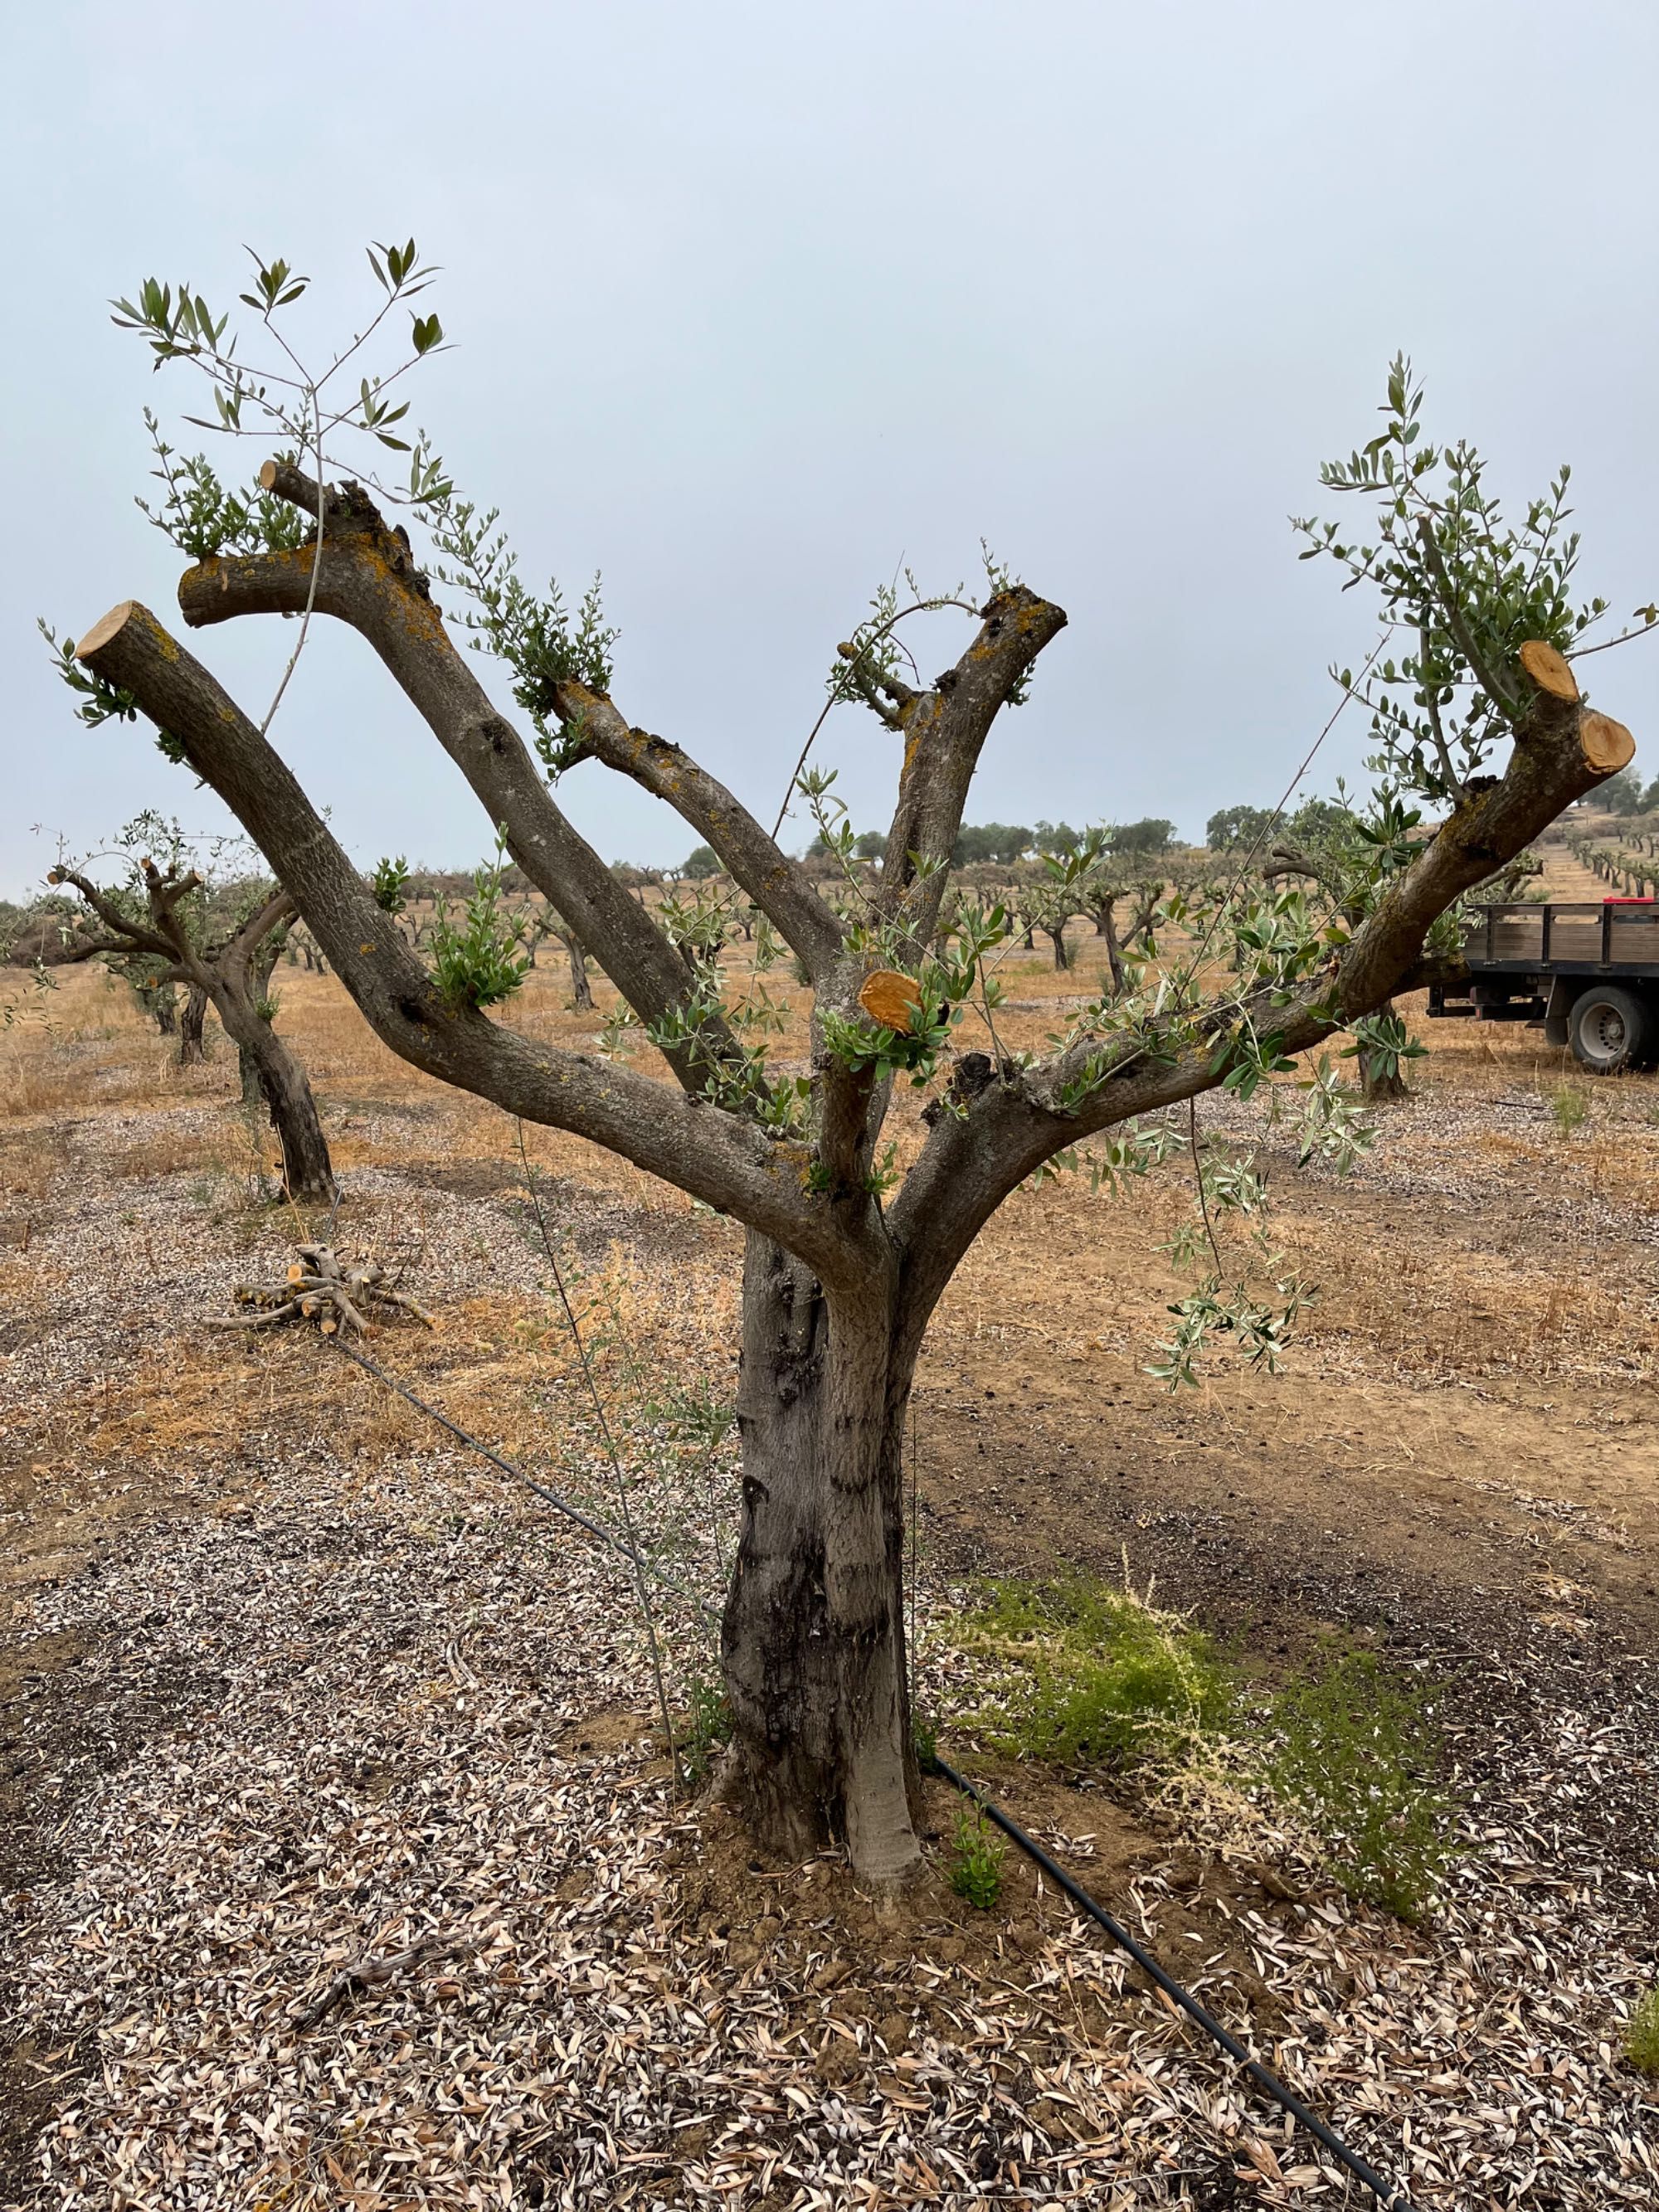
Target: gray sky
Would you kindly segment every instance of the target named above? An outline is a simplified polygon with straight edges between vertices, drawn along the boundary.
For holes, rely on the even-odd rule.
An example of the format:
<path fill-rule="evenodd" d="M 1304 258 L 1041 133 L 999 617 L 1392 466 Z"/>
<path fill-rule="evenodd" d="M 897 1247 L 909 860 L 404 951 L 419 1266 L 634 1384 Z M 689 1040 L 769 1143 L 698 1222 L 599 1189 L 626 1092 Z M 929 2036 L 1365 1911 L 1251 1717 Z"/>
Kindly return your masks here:
<path fill-rule="evenodd" d="M 1659 592 L 1652 100 L 1659 78 L 1659 13 L 1648 0 L 1162 5 L 612 1 L 247 8 L 61 3 L 7 12 L 5 182 L 9 526 L 4 534 L 6 807 L 0 813 L 0 892 L 38 881 L 58 830 L 82 850 L 147 803 L 209 828 L 223 817 L 129 725 L 81 731 L 33 633 L 37 612 L 75 634 L 127 595 L 170 614 L 179 559 L 131 507 L 147 465 L 140 408 L 187 404 L 187 372 L 149 377 L 141 345 L 110 325 L 104 301 L 155 273 L 228 302 L 244 279 L 243 240 L 317 279 L 317 333 L 349 330 L 370 296 L 363 242 L 410 233 L 446 271 L 432 299 L 458 349 L 420 372 L 415 407 L 467 489 L 503 507 L 532 580 L 604 572 L 623 712 L 696 750 L 769 817 L 818 704 L 830 653 L 901 557 L 932 583 L 973 573 L 981 536 L 1072 616 L 1028 706 L 994 733 L 969 813 L 977 819 L 1173 817 L 1191 835 L 1218 804 L 1275 799 L 1334 702 L 1327 663 L 1365 649 L 1368 612 L 1323 562 L 1297 563 L 1285 516 L 1317 506 L 1316 464 L 1371 435 L 1387 357 L 1403 344 L 1427 380 L 1432 430 L 1475 437 L 1516 504 L 1570 458 L 1586 551 L 1581 578 L 1622 612 Z M 460 865 L 483 854 L 490 830 L 453 771 L 356 637 L 325 628 L 273 732 L 353 852 Z M 692 833 L 592 765 L 567 778 L 560 796 L 608 857 L 683 858 Z M 822 741 L 860 828 L 886 824 L 894 764 L 887 735 L 848 708 Z M 1659 772 L 1659 642 L 1593 662 L 1598 702 L 1633 726 L 1646 774 Z M 294 634 L 276 621 L 208 634 L 198 650 L 259 712 Z M 1354 770 L 1365 748 L 1358 716 L 1326 745 L 1314 781 Z M 948 627 L 918 642 L 929 676 L 961 649 Z"/>

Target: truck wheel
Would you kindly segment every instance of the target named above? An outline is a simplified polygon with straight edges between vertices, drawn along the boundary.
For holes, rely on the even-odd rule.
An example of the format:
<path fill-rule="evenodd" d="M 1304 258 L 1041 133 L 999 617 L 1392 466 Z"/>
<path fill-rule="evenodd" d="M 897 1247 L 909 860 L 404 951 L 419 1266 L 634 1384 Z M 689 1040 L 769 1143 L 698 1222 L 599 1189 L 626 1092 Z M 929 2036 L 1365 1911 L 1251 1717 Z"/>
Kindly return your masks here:
<path fill-rule="evenodd" d="M 1597 983 L 1582 993 L 1573 1005 L 1569 1023 L 1570 1041 L 1575 1058 L 1588 1072 L 1606 1076 L 1641 1064 L 1646 1055 L 1654 1026 L 1647 1007 L 1632 992 L 1614 985 Z"/>

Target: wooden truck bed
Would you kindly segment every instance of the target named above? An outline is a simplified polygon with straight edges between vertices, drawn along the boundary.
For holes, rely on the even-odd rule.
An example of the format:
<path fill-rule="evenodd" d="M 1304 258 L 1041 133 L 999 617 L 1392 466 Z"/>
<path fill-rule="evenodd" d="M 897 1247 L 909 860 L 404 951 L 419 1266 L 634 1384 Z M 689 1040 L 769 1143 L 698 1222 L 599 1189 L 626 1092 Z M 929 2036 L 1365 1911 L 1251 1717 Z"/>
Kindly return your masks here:
<path fill-rule="evenodd" d="M 1464 955 L 1473 975 L 1551 975 L 1562 971 L 1595 975 L 1621 973 L 1659 979 L 1659 902 L 1647 899 L 1611 899 L 1600 902 L 1499 905 L 1485 908 L 1465 940 Z"/>

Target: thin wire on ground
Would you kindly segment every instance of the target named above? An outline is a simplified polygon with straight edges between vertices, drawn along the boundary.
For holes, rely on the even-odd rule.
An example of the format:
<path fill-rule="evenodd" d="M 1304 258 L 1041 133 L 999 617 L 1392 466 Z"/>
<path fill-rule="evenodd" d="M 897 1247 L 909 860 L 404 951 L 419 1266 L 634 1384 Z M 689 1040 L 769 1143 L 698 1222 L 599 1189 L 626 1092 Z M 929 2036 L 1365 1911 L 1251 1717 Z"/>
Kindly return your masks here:
<path fill-rule="evenodd" d="M 366 1355 L 337 1338 L 332 1340 L 335 1349 L 512 1479 L 520 1482 L 562 1515 L 629 1561 L 637 1571 L 649 1575 L 708 1620 L 718 1624 L 719 1615 L 707 1601 L 629 1547 L 620 1537 L 426 1401 Z"/>
<path fill-rule="evenodd" d="M 1163 1992 L 1210 2036 L 1283 2109 L 1310 2132 L 1341 2166 L 1376 2196 L 1385 2212 L 1414 2212 L 1409 2199 L 1358 2155 L 1267 2068 L 1173 1977 L 1140 1942 L 1079 1885 L 1014 1821 L 935 1753 L 927 1765 L 969 1800 L 1042 1870 L 1073 1903 L 1133 1960 Z"/>

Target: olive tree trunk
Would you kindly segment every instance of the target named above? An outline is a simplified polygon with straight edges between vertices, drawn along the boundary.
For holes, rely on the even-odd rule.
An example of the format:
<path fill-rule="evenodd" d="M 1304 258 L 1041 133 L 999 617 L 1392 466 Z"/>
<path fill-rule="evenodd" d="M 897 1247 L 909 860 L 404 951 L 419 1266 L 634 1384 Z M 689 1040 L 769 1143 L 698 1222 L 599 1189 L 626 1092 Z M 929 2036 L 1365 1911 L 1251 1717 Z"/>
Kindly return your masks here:
<path fill-rule="evenodd" d="M 273 933 L 250 954 L 246 964 L 246 988 L 252 997 L 255 1014 L 270 999 L 270 978 L 281 945 L 281 939 Z M 265 1097 L 258 1058 L 248 1045 L 238 1042 L 239 1071 L 243 1103 L 248 1106 L 258 1105 Z"/>
<path fill-rule="evenodd" d="M 300 1202 L 329 1204 L 336 1194 L 331 1162 L 307 1072 L 260 1010 L 259 1001 L 252 993 L 216 975 L 211 997 L 227 1032 L 236 1044 L 243 1069 L 252 1071 L 255 1097 L 264 1102 L 281 1150 L 283 1182 L 287 1194 Z M 249 1095 L 245 1073 L 244 1096 Z"/>
<path fill-rule="evenodd" d="M 1363 1096 L 1367 1102 L 1379 1103 L 1404 1100 L 1411 1095 L 1399 1064 L 1392 1056 L 1380 1054 L 1362 1042 L 1358 1055 Z M 1379 1015 L 1392 1016 L 1396 1012 L 1391 998 L 1378 1009 Z"/>
<path fill-rule="evenodd" d="M 205 1061 L 204 1023 L 209 995 L 205 988 L 192 983 L 187 987 L 185 1001 L 179 1019 L 179 1045 L 177 1064 L 180 1067 Z"/>
<path fill-rule="evenodd" d="M 79 641 L 79 661 L 131 696 L 244 823 L 379 1037 L 412 1065 L 523 1117 L 599 1143 L 747 1226 L 741 1376 L 744 1528 L 721 1638 L 743 1792 L 761 1843 L 793 1855 L 842 1835 L 861 1879 L 896 1880 L 918 1860 L 902 1613 L 902 1433 L 926 1319 L 994 1211 L 1042 1164 L 1093 1134 L 1184 1103 L 1222 1083 L 1239 1010 L 1230 1000 L 1155 1025 L 1127 1050 L 1085 1033 L 1031 1066 L 967 1054 L 950 1076 L 949 1101 L 888 1203 L 877 1202 L 868 1175 L 887 1097 L 869 1071 L 830 1049 L 815 1055 L 812 1129 L 781 1138 L 709 1097 L 707 1060 L 679 1043 L 663 1047 L 673 1083 L 530 1037 L 443 999 L 265 734 L 144 607 L 124 601 Z M 573 923 L 641 1021 L 683 1020 L 697 977 L 555 805 L 530 750 L 490 708 L 361 488 L 332 492 L 273 460 L 260 478 L 331 526 L 330 562 L 307 550 L 202 563 L 179 587 L 189 621 L 318 606 L 368 635 L 467 777 L 492 822 L 507 823 L 514 863 Z M 1571 670 L 1543 645 L 1486 688 L 1513 716 L 1516 739 L 1502 776 L 1472 786 L 1334 958 L 1299 991 L 1253 990 L 1243 1010 L 1293 1058 L 1409 988 L 1431 922 L 1632 755 L 1629 732 L 1583 707 Z M 953 849 L 979 751 L 995 715 L 1066 616 L 1021 586 L 988 601 L 975 641 L 933 690 L 906 695 L 904 754 L 877 915 L 918 959 L 933 941 L 946 883 L 941 863 Z M 826 1010 L 851 1020 L 872 981 L 866 953 L 756 818 L 681 750 L 630 725 L 610 698 L 570 680 L 557 710 L 588 750 L 672 805 L 728 860 L 734 880 L 764 908 Z"/>
<path fill-rule="evenodd" d="M 1103 902 L 1097 910 L 1097 932 L 1104 939 L 1112 991 L 1115 996 L 1121 996 L 1125 988 L 1125 974 L 1121 953 L 1115 930 L 1115 901 L 1109 899 Z"/>
<path fill-rule="evenodd" d="M 766 1237 L 750 1231 L 745 1249 L 739 1419 L 744 1524 L 723 1624 L 722 1656 L 744 1798 L 762 1848 L 795 1860 L 843 1838 L 861 1875 L 877 1881 L 899 1878 L 917 1858 L 913 1814 L 918 1775 L 911 1735 L 903 1628 L 902 1435 L 914 1366 L 884 1288 L 830 1298 L 806 1267 Z"/>
<path fill-rule="evenodd" d="M 579 938 L 572 934 L 566 941 L 574 1006 L 579 1011 L 591 1011 L 595 1004 L 588 973 L 585 948 Z"/>

